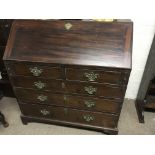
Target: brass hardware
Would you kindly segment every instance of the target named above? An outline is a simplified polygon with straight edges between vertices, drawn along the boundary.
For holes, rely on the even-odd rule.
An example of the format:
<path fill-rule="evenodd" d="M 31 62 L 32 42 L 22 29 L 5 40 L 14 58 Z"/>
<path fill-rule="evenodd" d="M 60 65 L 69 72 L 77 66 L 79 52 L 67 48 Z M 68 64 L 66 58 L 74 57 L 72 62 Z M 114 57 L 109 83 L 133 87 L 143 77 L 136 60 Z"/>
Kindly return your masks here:
<path fill-rule="evenodd" d="M 84 115 L 83 118 L 85 121 L 89 122 L 94 120 L 94 117 L 90 115 Z"/>
<path fill-rule="evenodd" d="M 67 116 L 68 112 L 68 108 L 64 108 L 64 112 Z"/>
<path fill-rule="evenodd" d="M 64 101 L 68 100 L 67 99 L 66 95 L 64 95 Z"/>
<path fill-rule="evenodd" d="M 84 101 L 84 105 L 85 104 L 87 108 L 91 108 L 95 106 L 95 102 L 93 101 Z"/>
<path fill-rule="evenodd" d="M 91 73 L 84 73 L 84 76 L 88 78 L 89 81 L 94 81 L 98 78 L 99 74 L 95 74 L 94 72 L 89 72 Z"/>
<path fill-rule="evenodd" d="M 41 95 L 37 97 L 37 99 L 43 102 L 47 100 L 47 96 L 43 95 Z"/>
<path fill-rule="evenodd" d="M 30 72 L 34 75 L 32 76 L 40 76 L 40 75 L 43 71 L 43 70 L 36 67 L 32 67 L 34 68 L 29 68 Z"/>
<path fill-rule="evenodd" d="M 62 87 L 64 90 L 65 86 L 65 83 L 63 81 L 62 83 Z"/>
<path fill-rule="evenodd" d="M 10 26 L 7 24 L 6 23 L 4 27 L 7 28 Z"/>
<path fill-rule="evenodd" d="M 50 112 L 48 110 L 44 109 L 40 110 L 40 112 L 45 116 L 50 114 Z"/>
<path fill-rule="evenodd" d="M 64 96 L 64 102 L 66 105 L 67 102 L 67 98 L 65 94 Z"/>
<path fill-rule="evenodd" d="M 43 89 L 46 85 L 47 84 L 40 82 L 42 81 L 37 81 L 39 82 L 34 82 L 34 86 L 35 86 L 39 89 Z"/>
<path fill-rule="evenodd" d="M 88 94 L 92 95 L 97 92 L 97 88 L 91 87 L 93 86 L 87 86 L 89 87 L 84 87 L 84 89 Z"/>
<path fill-rule="evenodd" d="M 65 29 L 68 30 L 70 30 L 71 29 L 73 25 L 70 23 L 66 23 L 65 25 Z"/>

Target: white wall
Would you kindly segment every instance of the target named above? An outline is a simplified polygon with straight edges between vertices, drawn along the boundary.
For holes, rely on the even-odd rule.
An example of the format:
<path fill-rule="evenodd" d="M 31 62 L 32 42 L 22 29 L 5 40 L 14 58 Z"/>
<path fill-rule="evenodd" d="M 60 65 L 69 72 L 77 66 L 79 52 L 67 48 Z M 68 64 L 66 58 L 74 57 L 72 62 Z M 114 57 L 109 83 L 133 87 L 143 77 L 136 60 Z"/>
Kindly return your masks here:
<path fill-rule="evenodd" d="M 153 37 L 155 32 L 155 19 L 131 19 L 134 23 L 133 43 L 133 47 L 132 66 L 132 70 L 128 85 L 126 93 L 126 98 L 132 99 L 136 99 L 136 98 L 141 80 L 142 76 L 145 66 L 149 52 L 152 42 Z"/>

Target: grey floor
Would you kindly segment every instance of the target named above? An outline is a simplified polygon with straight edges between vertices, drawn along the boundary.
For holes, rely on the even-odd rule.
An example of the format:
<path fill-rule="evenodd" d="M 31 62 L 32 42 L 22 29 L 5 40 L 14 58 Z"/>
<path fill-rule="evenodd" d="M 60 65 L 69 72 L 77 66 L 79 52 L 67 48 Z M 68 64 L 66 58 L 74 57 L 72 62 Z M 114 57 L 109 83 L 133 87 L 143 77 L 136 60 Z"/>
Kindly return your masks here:
<path fill-rule="evenodd" d="M 30 123 L 27 125 L 23 125 L 20 119 L 20 112 L 16 99 L 10 98 L 6 98 L 5 96 L 0 102 L 0 109 L 6 117 L 9 123 L 9 128 L 4 128 L 1 124 L 0 127 L 0 135 L 100 135 L 103 133 L 73 128 L 59 126 L 42 124 L 38 123 Z M 155 133 L 155 113 L 151 113 L 145 112 L 145 124 L 139 124 L 134 104 L 135 103 L 131 100 L 126 100 L 123 105 L 123 106 L 119 123 L 118 127 L 120 136 L 121 135 L 154 135 Z"/>

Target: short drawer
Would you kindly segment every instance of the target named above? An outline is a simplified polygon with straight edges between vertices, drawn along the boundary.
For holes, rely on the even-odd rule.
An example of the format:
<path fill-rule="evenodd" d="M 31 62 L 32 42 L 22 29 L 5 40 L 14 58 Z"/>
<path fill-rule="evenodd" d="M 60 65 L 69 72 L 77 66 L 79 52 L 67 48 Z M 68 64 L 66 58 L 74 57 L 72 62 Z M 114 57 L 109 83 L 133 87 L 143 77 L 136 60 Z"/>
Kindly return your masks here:
<path fill-rule="evenodd" d="M 124 95 L 124 91 L 123 87 L 109 85 L 101 84 L 92 83 L 80 82 L 81 83 L 77 82 L 73 82 L 69 81 L 71 82 L 66 82 L 65 85 L 66 93 L 81 94 L 86 95 L 90 95 L 98 97 L 113 98 L 119 99 L 123 99 Z"/>
<path fill-rule="evenodd" d="M 46 106 L 26 104 L 20 104 L 20 107 L 23 114 L 27 116 L 37 117 L 54 120 L 58 120 L 68 122 L 84 124 L 89 125 L 103 127 L 112 128 L 117 128 L 118 116 L 107 114 L 100 113 L 98 112 L 94 112 L 79 110 L 75 109 L 67 108 L 52 106 Z"/>
<path fill-rule="evenodd" d="M 60 79 L 62 79 L 62 71 L 61 67 L 57 67 L 55 66 L 51 67 L 39 65 L 39 63 L 37 66 L 36 62 L 33 66 L 33 64 L 17 63 L 13 63 L 13 64 L 8 65 L 8 69 L 10 65 L 10 68 L 13 68 L 10 70 L 14 75 L 27 76 L 40 77 L 45 78 Z"/>
<path fill-rule="evenodd" d="M 30 89 L 14 88 L 16 95 L 16 96 L 20 102 L 32 103 L 36 104 L 40 103 L 41 104 L 50 104 L 48 105 L 52 104 L 59 105 L 64 105 L 64 95 L 62 94 L 53 93 L 49 92 L 41 91 L 41 92 L 37 90 Z"/>
<path fill-rule="evenodd" d="M 78 69 L 66 68 L 66 79 L 69 80 L 86 81 L 91 82 L 108 83 L 115 84 L 119 85 L 125 83 L 126 79 L 125 74 L 121 72 L 117 71 L 108 71 L 98 70 L 94 70 Z"/>
<path fill-rule="evenodd" d="M 62 81 L 60 80 L 46 79 L 40 78 L 26 77 L 18 76 L 14 76 L 16 77 L 11 77 L 11 80 L 14 87 L 30 88 L 42 91 L 43 90 L 47 90 L 55 92 L 59 92 L 63 91 L 62 88 Z"/>

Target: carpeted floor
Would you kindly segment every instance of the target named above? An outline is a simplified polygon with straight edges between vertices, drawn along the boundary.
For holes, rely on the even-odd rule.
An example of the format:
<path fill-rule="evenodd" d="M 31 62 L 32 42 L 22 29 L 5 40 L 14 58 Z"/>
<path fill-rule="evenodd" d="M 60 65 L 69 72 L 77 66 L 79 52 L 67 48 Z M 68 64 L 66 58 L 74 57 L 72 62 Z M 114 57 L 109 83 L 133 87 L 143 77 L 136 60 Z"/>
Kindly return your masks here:
<path fill-rule="evenodd" d="M 12 98 L 8 98 L 4 97 L 0 102 L 0 109 L 1 111 L 5 116 L 9 123 L 9 128 L 4 128 L 1 124 L 0 127 L 0 135 L 100 135 L 103 133 L 73 128 L 59 126 L 42 124 L 38 123 L 30 123 L 27 125 L 23 125 L 20 119 L 20 111 L 16 101 L 17 100 Z M 132 100 L 126 100 L 123 105 L 123 107 L 118 127 L 119 131 L 119 135 L 154 135 L 155 133 L 155 113 L 151 113 L 145 112 L 145 124 L 139 124 L 134 103 Z"/>

